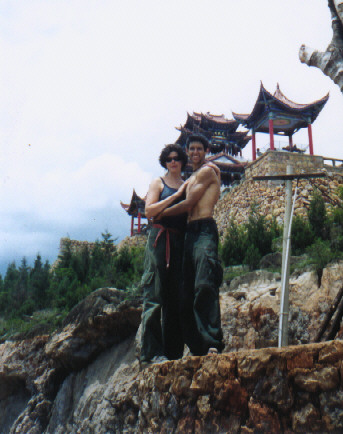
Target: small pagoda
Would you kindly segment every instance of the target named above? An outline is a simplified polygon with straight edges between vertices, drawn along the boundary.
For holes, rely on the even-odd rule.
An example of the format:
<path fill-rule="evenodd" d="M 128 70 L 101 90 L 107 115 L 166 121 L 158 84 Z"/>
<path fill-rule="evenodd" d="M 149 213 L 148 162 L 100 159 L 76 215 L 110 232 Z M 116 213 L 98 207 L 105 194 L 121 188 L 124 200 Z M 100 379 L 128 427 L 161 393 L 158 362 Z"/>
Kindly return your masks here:
<path fill-rule="evenodd" d="M 329 94 L 318 100 L 308 104 L 301 104 L 293 102 L 282 93 L 278 84 L 275 92 L 272 94 L 266 90 L 261 82 L 260 90 L 254 108 L 250 114 L 238 114 L 233 112 L 233 117 L 238 123 L 252 131 L 252 159 L 256 161 L 256 133 L 259 132 L 269 134 L 270 140 L 270 149 L 275 150 L 274 139 L 274 134 L 279 135 L 288 136 L 289 141 L 289 145 L 284 149 L 288 151 L 299 151 L 293 143 L 293 134 L 303 128 L 308 128 L 309 146 L 309 154 L 313 155 L 312 125 L 328 100 Z"/>
<path fill-rule="evenodd" d="M 134 189 L 133 192 L 130 204 L 125 204 L 120 201 L 121 206 L 127 213 L 131 218 L 131 236 L 145 232 L 147 228 L 148 224 L 147 219 L 145 215 L 145 199 L 140 198 L 135 191 Z M 146 223 L 141 222 L 145 219 Z M 137 224 L 135 220 L 135 219 L 137 219 Z"/>
<path fill-rule="evenodd" d="M 242 150 L 251 139 L 248 135 L 248 131 L 236 131 L 240 123 L 233 119 L 229 120 L 223 115 L 214 115 L 208 112 L 206 114 L 194 112 L 191 116 L 188 112 L 186 123 L 182 126 L 175 128 L 180 131 L 180 135 L 175 143 L 179 144 L 185 148 L 188 137 L 192 134 L 201 134 L 209 140 L 210 144 L 210 155 L 206 161 L 211 161 L 219 167 L 221 171 L 221 175 L 222 185 L 227 186 L 236 180 L 240 180 L 244 172 L 245 162 L 240 161 L 242 154 Z M 185 178 L 188 178 L 192 172 L 191 166 L 187 165 L 184 171 Z"/>

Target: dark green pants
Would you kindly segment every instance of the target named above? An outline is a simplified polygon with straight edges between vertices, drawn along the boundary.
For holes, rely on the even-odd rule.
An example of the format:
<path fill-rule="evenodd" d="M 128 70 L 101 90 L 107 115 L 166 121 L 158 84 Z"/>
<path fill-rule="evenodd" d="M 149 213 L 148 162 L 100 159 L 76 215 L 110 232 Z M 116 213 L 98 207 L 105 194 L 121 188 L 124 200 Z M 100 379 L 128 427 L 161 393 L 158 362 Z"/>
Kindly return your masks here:
<path fill-rule="evenodd" d="M 182 309 L 181 314 L 185 342 L 189 348 L 193 355 L 203 355 L 207 354 L 209 348 L 214 347 L 220 351 L 223 349 L 219 299 L 219 287 L 222 282 L 223 273 L 218 256 L 218 234 L 216 224 L 213 219 L 205 219 L 192 222 L 188 225 L 185 237 L 184 259 L 183 264 L 184 286 L 182 294 Z"/>
<path fill-rule="evenodd" d="M 142 320 L 142 330 L 141 361 L 149 361 L 155 356 L 165 356 L 169 359 L 176 359 L 182 357 L 184 346 L 180 321 L 179 309 L 180 303 L 180 294 L 182 278 L 182 262 L 184 239 L 184 233 L 170 233 L 170 264 L 168 269 L 166 266 L 166 232 L 162 233 L 157 242 L 156 247 L 153 246 L 159 230 L 158 228 L 151 228 L 146 246 L 145 257 L 145 271 L 141 281 L 144 297 Z"/>

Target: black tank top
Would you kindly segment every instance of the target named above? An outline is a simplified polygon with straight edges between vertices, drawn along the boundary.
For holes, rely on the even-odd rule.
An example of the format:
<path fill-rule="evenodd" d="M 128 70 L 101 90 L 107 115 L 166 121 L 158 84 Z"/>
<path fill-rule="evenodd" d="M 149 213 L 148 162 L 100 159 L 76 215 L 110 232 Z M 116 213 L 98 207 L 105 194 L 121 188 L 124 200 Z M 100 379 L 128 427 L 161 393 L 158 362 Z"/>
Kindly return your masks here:
<path fill-rule="evenodd" d="M 157 223 L 159 223 L 166 227 L 171 228 L 177 229 L 181 231 L 185 231 L 187 224 L 187 213 L 183 213 L 185 214 L 181 214 L 174 216 L 168 216 L 164 217 Z M 159 197 L 159 201 L 163 200 L 175 193 L 177 189 L 168 186 L 162 178 L 161 179 L 164 186 L 161 192 Z M 180 202 L 185 199 L 185 194 L 174 201 L 171 206 L 175 204 Z"/>

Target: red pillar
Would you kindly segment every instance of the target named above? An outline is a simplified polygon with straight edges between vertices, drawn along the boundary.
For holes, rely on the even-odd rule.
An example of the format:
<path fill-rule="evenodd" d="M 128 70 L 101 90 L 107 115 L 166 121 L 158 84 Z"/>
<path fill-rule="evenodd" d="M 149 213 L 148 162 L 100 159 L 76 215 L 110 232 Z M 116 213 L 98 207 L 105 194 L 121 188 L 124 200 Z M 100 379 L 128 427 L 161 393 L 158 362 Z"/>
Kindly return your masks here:
<path fill-rule="evenodd" d="M 252 137 L 252 160 L 255 161 L 256 159 L 256 140 L 255 133 L 253 130 Z"/>
<path fill-rule="evenodd" d="M 308 125 L 309 147 L 309 151 L 310 155 L 314 155 L 313 150 L 313 146 L 312 129 L 310 122 Z"/>
<path fill-rule="evenodd" d="M 134 226 L 134 216 L 132 216 L 131 221 L 131 236 L 133 236 Z"/>
<path fill-rule="evenodd" d="M 141 214 L 139 210 L 138 215 L 138 232 L 140 235 L 141 231 Z"/>
<path fill-rule="evenodd" d="M 273 124 L 273 120 L 271 119 L 269 119 L 269 127 L 270 143 L 270 148 L 271 150 L 275 150 L 274 143 L 274 137 Z"/>

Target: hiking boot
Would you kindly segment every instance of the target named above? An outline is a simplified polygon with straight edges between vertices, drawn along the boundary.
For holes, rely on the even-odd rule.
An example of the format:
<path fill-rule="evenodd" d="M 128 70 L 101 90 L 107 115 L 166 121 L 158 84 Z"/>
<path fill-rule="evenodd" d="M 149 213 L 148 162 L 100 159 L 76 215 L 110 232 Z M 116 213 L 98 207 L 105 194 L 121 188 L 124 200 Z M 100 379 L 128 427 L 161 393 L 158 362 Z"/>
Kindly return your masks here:
<path fill-rule="evenodd" d="M 153 365 L 162 364 L 169 361 L 165 356 L 154 356 L 151 360 L 145 361 L 141 361 L 140 364 L 140 369 L 142 370 Z"/>
<path fill-rule="evenodd" d="M 170 360 L 167 357 L 163 356 L 155 356 L 151 361 L 151 363 L 152 365 L 161 364 L 168 362 Z"/>

